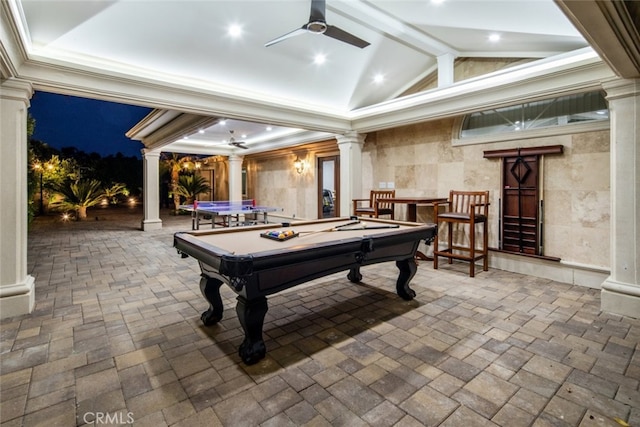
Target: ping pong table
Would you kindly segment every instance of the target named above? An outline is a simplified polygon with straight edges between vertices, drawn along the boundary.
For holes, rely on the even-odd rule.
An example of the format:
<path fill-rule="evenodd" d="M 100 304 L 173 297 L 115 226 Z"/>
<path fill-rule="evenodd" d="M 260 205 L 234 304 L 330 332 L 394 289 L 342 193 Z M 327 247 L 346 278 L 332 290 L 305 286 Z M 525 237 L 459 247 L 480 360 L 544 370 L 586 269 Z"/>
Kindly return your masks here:
<path fill-rule="evenodd" d="M 262 206 L 256 206 L 254 200 L 243 200 L 241 201 L 197 201 L 193 204 L 179 205 L 179 209 L 191 212 L 192 218 L 192 230 L 199 230 L 201 224 L 209 224 L 209 222 L 204 222 L 210 219 L 212 228 L 218 225 L 226 227 L 245 225 L 252 225 L 261 223 L 268 224 L 268 213 L 283 210 L 274 207 Z M 221 218 L 219 222 L 215 222 L 217 218 Z"/>

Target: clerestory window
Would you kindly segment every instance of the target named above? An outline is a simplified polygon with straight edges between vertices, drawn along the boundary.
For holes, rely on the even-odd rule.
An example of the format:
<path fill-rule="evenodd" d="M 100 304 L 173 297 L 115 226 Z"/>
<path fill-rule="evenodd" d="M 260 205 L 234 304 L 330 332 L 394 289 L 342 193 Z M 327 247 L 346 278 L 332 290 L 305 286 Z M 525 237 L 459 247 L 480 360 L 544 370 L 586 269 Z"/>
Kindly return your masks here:
<path fill-rule="evenodd" d="M 550 99 L 535 101 L 473 113 L 465 117 L 462 126 L 460 139 L 482 136 L 516 132 L 605 120 L 609 121 L 609 113 L 607 104 L 602 92 L 597 91 L 586 93 L 562 96 Z"/>

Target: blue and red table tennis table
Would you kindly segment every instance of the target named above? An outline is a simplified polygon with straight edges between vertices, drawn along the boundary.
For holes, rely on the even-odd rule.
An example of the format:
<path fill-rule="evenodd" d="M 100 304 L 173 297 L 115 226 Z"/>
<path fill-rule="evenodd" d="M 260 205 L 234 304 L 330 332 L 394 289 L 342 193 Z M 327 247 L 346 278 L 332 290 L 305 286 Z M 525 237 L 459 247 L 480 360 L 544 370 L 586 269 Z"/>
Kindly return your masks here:
<path fill-rule="evenodd" d="M 209 220 L 213 229 L 217 224 L 226 227 L 244 225 L 251 225 L 261 223 L 268 224 L 268 213 L 283 210 L 278 208 L 265 206 L 256 206 L 254 200 L 244 200 L 240 201 L 197 201 L 193 204 L 181 205 L 178 207 L 183 210 L 190 211 L 192 215 L 192 230 L 199 230 L 201 224 L 208 224 L 208 222 L 203 222 Z M 220 221 L 216 221 L 219 217 Z"/>

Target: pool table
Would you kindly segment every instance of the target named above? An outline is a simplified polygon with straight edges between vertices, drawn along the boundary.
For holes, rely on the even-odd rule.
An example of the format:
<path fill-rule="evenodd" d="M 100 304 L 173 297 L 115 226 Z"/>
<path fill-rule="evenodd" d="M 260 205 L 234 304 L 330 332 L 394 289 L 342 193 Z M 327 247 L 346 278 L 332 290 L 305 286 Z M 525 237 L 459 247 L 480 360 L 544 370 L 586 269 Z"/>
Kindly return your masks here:
<path fill-rule="evenodd" d="M 253 364 L 265 357 L 266 349 L 262 334 L 264 319 L 268 309 L 267 296 L 326 275 L 348 270 L 347 278 L 355 284 L 361 281 L 360 267 L 381 262 L 394 261 L 399 271 L 396 286 L 397 295 L 406 300 L 412 300 L 416 294 L 408 285 L 417 270 L 415 255 L 419 242 L 425 240 L 429 242 L 435 237 L 436 228 L 435 224 L 428 224 L 372 219 L 363 220 L 354 217 L 350 218 L 338 218 L 201 231 L 189 231 L 174 233 L 174 246 L 183 257 L 191 256 L 198 261 L 201 269 L 200 289 L 210 306 L 200 317 L 207 327 L 221 320 L 224 311 L 219 289 L 225 282 L 237 295 L 236 313 L 245 334 L 244 340 L 239 349 L 239 355 L 245 364 Z"/>

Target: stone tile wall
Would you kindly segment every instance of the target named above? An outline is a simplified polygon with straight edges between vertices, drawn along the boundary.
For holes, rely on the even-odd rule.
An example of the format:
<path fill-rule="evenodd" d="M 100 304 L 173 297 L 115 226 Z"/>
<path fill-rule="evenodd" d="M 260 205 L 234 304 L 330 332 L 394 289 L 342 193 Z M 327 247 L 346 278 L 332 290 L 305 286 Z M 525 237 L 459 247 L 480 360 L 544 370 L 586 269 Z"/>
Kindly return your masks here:
<path fill-rule="evenodd" d="M 367 135 L 363 149 L 362 170 L 363 195 L 385 183 L 393 182 L 398 196 L 428 196 L 447 197 L 451 189 L 465 190 L 490 190 L 491 196 L 489 241 L 491 247 L 498 247 L 501 163 L 499 159 L 484 159 L 483 151 L 520 147 L 563 145 L 564 153 L 560 155 L 549 155 L 544 157 L 544 254 L 570 263 L 608 268 L 610 256 L 610 244 L 608 236 L 610 225 L 609 131 L 605 130 L 472 145 L 453 146 L 458 120 L 445 119 L 381 131 Z M 305 158 L 310 168 L 298 175 L 293 168 L 294 155 L 261 160 L 248 164 L 250 196 L 263 204 L 282 207 L 284 215 L 300 218 L 317 218 L 317 189 L 314 152 L 309 152 Z M 428 222 L 432 221 L 432 210 L 420 207 L 417 220 Z M 397 206 L 396 218 L 404 218 L 404 206 Z"/>
<path fill-rule="evenodd" d="M 544 254 L 573 263 L 602 267 L 608 267 L 610 246 L 607 235 L 610 228 L 609 130 L 453 147 L 452 142 L 457 121 L 441 120 L 382 131 L 367 138 L 363 151 L 363 192 L 378 187 L 380 182 L 394 182 L 398 196 L 426 196 L 447 197 L 450 190 L 491 190 L 490 247 L 498 247 L 501 163 L 499 159 L 484 159 L 483 151 L 512 148 L 554 145 L 563 145 L 563 155 L 549 155 L 544 158 L 543 198 L 545 206 L 544 233 Z M 431 221 L 431 209 L 420 209 L 418 220 Z"/>

